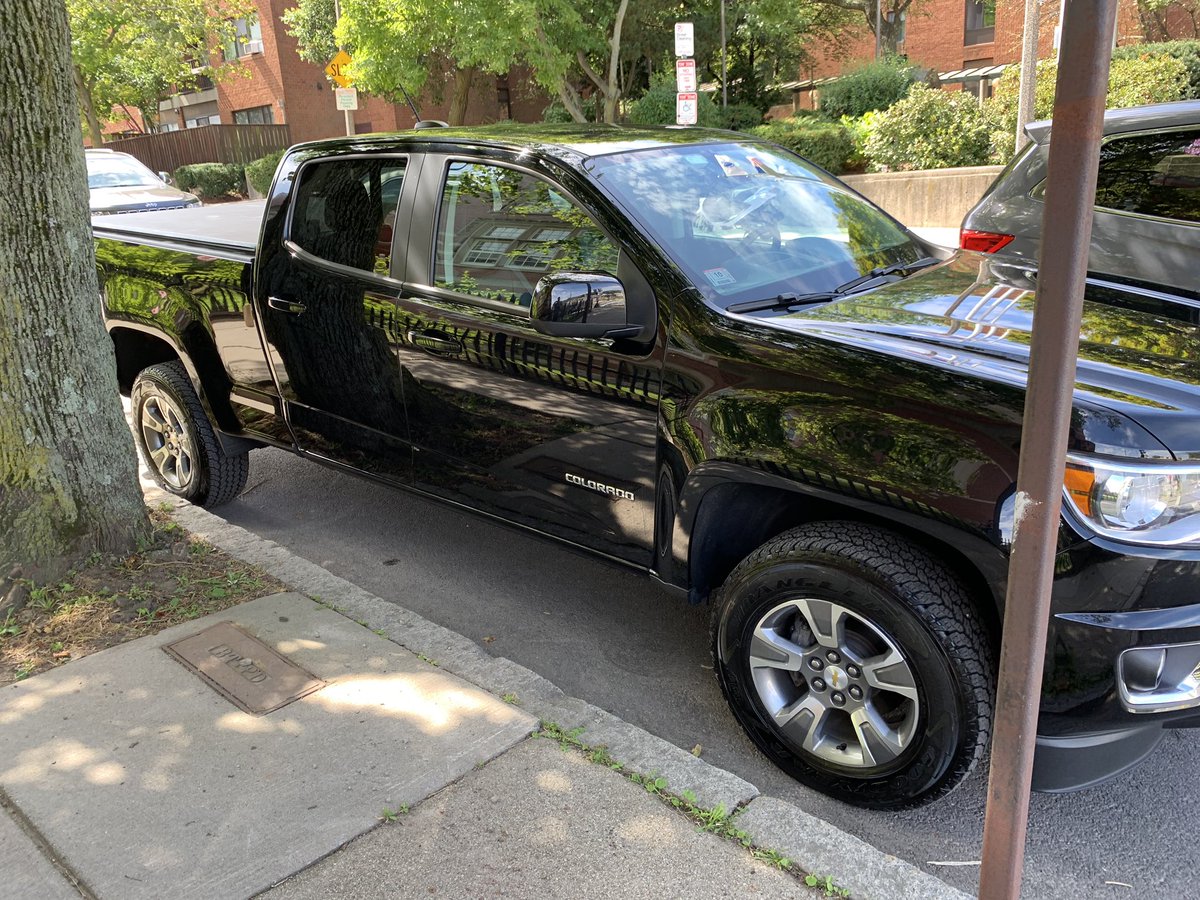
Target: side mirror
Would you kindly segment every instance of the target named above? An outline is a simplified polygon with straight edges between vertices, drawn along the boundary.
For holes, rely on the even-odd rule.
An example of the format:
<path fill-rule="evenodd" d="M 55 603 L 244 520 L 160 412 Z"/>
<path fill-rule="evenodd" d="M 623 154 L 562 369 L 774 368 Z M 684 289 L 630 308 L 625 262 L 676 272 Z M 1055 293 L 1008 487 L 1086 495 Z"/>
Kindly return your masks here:
<path fill-rule="evenodd" d="M 164 182 L 169 185 L 174 185 L 173 179 L 170 173 L 165 171 L 161 171 L 157 173 L 160 178 Z"/>
<path fill-rule="evenodd" d="M 609 275 L 584 273 L 558 273 L 542 277 L 535 286 L 531 303 L 530 316 L 535 329 L 542 333 L 558 337 L 609 338 L 633 337 L 640 333 L 642 326 L 629 324 L 624 287 L 619 280 Z"/>

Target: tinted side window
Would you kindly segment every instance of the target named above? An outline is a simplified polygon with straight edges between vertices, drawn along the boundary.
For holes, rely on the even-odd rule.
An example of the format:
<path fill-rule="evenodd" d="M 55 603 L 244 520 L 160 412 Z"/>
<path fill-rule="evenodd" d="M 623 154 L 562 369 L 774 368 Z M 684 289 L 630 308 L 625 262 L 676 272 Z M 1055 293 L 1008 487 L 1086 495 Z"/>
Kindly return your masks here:
<path fill-rule="evenodd" d="M 1097 192 L 1097 207 L 1189 222 L 1200 222 L 1200 129 L 1139 135 L 1111 140 L 1102 145 Z"/>
<path fill-rule="evenodd" d="M 385 276 L 390 271 L 392 234 L 405 166 L 403 159 L 354 158 L 319 162 L 304 167 L 296 193 L 290 238 L 306 251 L 325 260 Z"/>
<path fill-rule="evenodd" d="M 435 241 L 435 285 L 469 295 L 496 299 L 528 307 L 535 283 L 548 272 L 617 272 L 618 250 L 604 235 L 589 216 L 548 183 L 530 175 L 500 166 L 455 162 L 448 167 Z"/>

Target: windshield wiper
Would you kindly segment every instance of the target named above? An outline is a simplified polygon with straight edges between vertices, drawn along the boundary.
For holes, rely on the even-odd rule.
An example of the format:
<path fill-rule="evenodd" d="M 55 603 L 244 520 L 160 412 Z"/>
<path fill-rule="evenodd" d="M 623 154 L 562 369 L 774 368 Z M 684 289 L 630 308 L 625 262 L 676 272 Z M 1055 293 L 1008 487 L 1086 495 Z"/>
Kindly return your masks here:
<path fill-rule="evenodd" d="M 840 294 L 833 291 L 826 291 L 798 295 L 789 293 L 781 294 L 774 298 L 736 303 L 725 308 L 727 312 L 740 313 L 778 309 L 784 309 L 799 305 L 820 302 L 827 302 L 838 298 Z"/>
<path fill-rule="evenodd" d="M 863 275 L 844 283 L 833 289 L 834 294 L 843 294 L 877 279 L 884 278 L 890 275 L 906 273 L 941 262 L 939 258 L 925 257 L 912 262 L 898 263 L 873 269 Z"/>
<path fill-rule="evenodd" d="M 726 312 L 741 313 L 789 308 L 793 306 L 836 300 L 859 288 L 877 286 L 871 283 L 878 279 L 885 279 L 889 276 L 908 272 L 941 262 L 938 258 L 926 257 L 912 262 L 898 263 L 888 266 L 876 268 L 829 291 L 814 292 L 799 295 L 786 293 L 770 299 L 750 301 L 733 304 L 726 308 Z"/>

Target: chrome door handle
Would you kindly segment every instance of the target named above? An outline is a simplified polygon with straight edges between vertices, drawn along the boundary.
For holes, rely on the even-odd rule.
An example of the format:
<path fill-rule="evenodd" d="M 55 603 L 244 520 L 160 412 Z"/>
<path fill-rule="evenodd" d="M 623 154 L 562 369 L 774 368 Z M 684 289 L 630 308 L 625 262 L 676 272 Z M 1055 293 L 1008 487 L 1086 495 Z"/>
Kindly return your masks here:
<path fill-rule="evenodd" d="M 463 352 L 463 347 L 461 341 L 435 332 L 425 332 L 413 330 L 408 330 L 407 335 L 408 341 L 415 346 L 435 353 L 452 354 L 458 354 Z"/>
<path fill-rule="evenodd" d="M 273 310 L 293 315 L 298 315 L 303 313 L 306 309 L 306 305 L 298 302 L 284 300 L 276 297 L 269 297 L 267 301 L 267 306 Z"/>

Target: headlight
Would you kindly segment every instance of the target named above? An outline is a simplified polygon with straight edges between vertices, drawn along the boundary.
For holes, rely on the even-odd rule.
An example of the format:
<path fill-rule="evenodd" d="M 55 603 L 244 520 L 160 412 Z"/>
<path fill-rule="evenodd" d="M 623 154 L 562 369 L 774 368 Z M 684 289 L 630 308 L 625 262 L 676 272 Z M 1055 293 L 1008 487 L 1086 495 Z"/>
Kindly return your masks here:
<path fill-rule="evenodd" d="M 1072 454 L 1068 456 L 1065 479 L 1065 496 L 1069 504 L 1097 533 L 1114 539 L 1152 545 L 1169 546 L 1200 543 L 1200 464 L 1145 461 L 1116 461 Z"/>

